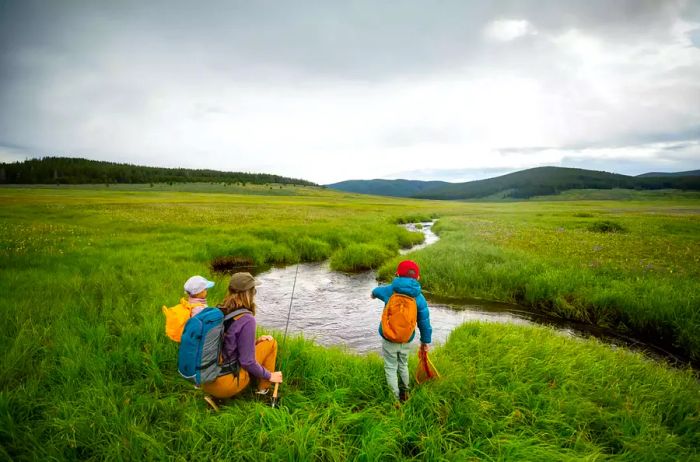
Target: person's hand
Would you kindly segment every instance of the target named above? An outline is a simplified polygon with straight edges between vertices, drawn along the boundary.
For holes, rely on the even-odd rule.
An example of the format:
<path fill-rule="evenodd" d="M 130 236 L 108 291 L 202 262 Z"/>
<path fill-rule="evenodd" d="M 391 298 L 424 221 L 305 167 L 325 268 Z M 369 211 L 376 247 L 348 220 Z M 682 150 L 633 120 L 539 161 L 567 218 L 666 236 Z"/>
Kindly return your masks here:
<path fill-rule="evenodd" d="M 262 335 L 257 339 L 256 344 L 265 341 L 272 341 L 273 339 L 273 337 L 269 335 Z"/>
<path fill-rule="evenodd" d="M 424 352 L 428 352 L 430 349 L 430 344 L 422 343 L 421 342 L 420 349 L 420 350 Z"/>
<path fill-rule="evenodd" d="M 273 383 L 282 383 L 283 381 L 282 371 L 277 371 L 275 372 L 271 372 L 270 378 L 269 381 Z"/>

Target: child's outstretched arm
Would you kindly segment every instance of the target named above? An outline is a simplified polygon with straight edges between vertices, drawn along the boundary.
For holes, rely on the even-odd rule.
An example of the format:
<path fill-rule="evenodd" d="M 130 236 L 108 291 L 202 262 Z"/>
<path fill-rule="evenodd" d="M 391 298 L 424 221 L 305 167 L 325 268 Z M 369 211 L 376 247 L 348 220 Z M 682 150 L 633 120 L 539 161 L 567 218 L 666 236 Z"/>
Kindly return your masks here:
<path fill-rule="evenodd" d="M 371 298 L 376 298 L 381 300 L 385 303 L 387 302 L 393 293 L 393 288 L 389 285 L 385 286 L 380 286 L 373 289 L 371 294 Z"/>

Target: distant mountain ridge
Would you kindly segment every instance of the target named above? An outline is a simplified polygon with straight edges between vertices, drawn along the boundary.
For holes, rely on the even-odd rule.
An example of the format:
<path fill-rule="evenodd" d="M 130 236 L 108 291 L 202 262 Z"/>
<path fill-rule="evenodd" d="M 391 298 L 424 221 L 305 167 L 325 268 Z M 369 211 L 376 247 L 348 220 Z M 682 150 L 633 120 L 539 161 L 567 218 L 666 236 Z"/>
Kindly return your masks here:
<path fill-rule="evenodd" d="M 430 182 L 422 182 L 415 180 L 357 180 L 326 185 L 330 188 L 359 193 L 388 195 L 398 197 L 407 197 L 448 200 L 477 199 L 489 197 L 523 199 L 535 196 L 551 195 L 574 189 L 610 189 L 614 188 L 647 190 L 664 189 L 700 190 L 700 171 L 682 172 L 660 176 L 649 176 L 643 175 L 636 177 L 606 172 L 572 168 L 554 167 L 537 167 L 492 178 L 462 183 Z M 391 187 L 387 186 L 386 182 L 393 182 Z"/>
<path fill-rule="evenodd" d="M 648 177 L 672 177 L 695 176 L 700 176 L 700 170 L 691 170 L 693 171 L 675 172 L 651 172 L 642 174 L 637 176 L 641 178 Z"/>
<path fill-rule="evenodd" d="M 366 194 L 399 197 L 411 197 L 423 193 L 424 191 L 447 186 L 452 183 L 441 181 L 404 180 L 402 179 L 392 180 L 376 179 L 374 180 L 349 180 L 327 185 L 329 188 L 342 191 Z"/>
<path fill-rule="evenodd" d="M 46 157 L 39 159 L 34 159 L 12 163 L 0 163 L 0 184 L 87 184 L 110 183 L 193 183 L 208 182 L 265 184 L 272 183 L 316 186 L 316 184 L 305 180 L 285 177 L 271 174 L 217 171 L 217 170 L 151 167 L 67 157 Z"/>

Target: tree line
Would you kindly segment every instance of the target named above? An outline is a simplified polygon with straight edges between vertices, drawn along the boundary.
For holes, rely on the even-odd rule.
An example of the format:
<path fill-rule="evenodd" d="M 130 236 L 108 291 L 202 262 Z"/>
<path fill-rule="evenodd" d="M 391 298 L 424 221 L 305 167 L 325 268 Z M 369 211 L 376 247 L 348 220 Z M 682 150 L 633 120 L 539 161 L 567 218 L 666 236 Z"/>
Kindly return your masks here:
<path fill-rule="evenodd" d="M 315 186 L 316 184 L 305 180 L 286 177 L 272 174 L 216 171 L 217 170 L 150 167 L 77 158 L 55 157 L 44 157 L 17 162 L 0 164 L 0 184 L 68 184 L 163 183 L 186 183 L 199 182 L 267 184 L 271 183 Z"/>

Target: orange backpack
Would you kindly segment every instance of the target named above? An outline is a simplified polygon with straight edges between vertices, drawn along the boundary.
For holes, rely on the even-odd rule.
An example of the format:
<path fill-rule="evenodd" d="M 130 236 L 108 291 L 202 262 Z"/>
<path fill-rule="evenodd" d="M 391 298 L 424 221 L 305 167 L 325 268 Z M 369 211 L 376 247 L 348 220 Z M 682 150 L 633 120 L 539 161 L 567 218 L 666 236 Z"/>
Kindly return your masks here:
<path fill-rule="evenodd" d="M 181 339 L 185 324 L 190 319 L 192 310 L 195 306 L 204 306 L 199 304 L 191 305 L 186 299 L 182 298 L 179 304 L 170 308 L 163 306 L 162 309 L 166 319 L 165 330 L 166 335 L 171 339 L 179 343 Z"/>
<path fill-rule="evenodd" d="M 383 336 L 388 340 L 395 343 L 405 343 L 409 341 L 416 327 L 417 321 L 417 304 L 414 298 L 404 294 L 394 293 L 386 304 L 382 315 L 382 319 L 381 323 Z"/>

